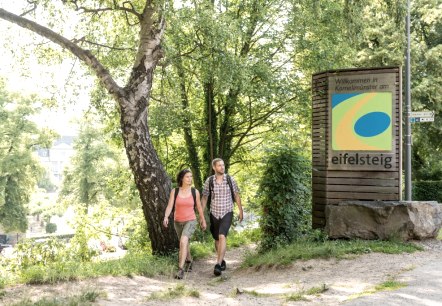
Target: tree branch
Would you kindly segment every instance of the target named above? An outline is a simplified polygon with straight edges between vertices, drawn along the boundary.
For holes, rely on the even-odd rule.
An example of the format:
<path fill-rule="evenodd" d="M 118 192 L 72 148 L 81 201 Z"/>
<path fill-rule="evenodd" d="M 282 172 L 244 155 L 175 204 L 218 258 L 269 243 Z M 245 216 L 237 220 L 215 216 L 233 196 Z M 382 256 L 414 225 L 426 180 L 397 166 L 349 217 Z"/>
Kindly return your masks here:
<path fill-rule="evenodd" d="M 109 72 L 89 50 L 83 49 L 73 42 L 48 28 L 45 27 L 35 22 L 19 16 L 0 8 L 0 18 L 6 20 L 48 39 L 71 52 L 90 68 L 92 70 L 93 70 L 103 85 L 108 91 L 108 92 L 113 95 L 119 100 L 124 94 L 123 89 L 117 85 L 115 81 L 112 77 Z"/>
<path fill-rule="evenodd" d="M 27 0 L 27 2 L 33 6 L 32 8 L 27 11 L 26 11 L 20 15 L 22 17 L 30 13 L 31 12 L 35 11 L 37 7 L 37 5 L 36 1 L 31 0 Z"/>
<path fill-rule="evenodd" d="M 108 48 L 108 49 L 120 51 L 136 51 L 136 49 L 130 48 L 115 47 L 93 42 L 86 39 L 84 38 L 86 37 L 82 37 L 78 39 L 74 39 L 71 41 L 75 43 L 79 43 L 83 42 L 92 45 L 100 47 Z"/>
<path fill-rule="evenodd" d="M 136 11 L 134 7 L 130 1 L 125 1 L 122 6 L 118 6 L 115 0 L 114 3 L 114 7 L 105 7 L 101 8 L 93 9 L 78 5 L 78 0 L 63 0 L 63 3 L 70 3 L 74 5 L 76 11 L 81 11 L 85 13 L 88 13 L 97 14 L 101 12 L 112 11 L 116 11 L 116 10 L 125 12 L 126 13 L 130 13 L 136 16 L 139 21 L 141 21 L 142 17 L 142 15 Z M 127 4 L 131 7 L 129 8 L 124 6 Z M 130 25 L 129 21 L 128 22 Z"/>

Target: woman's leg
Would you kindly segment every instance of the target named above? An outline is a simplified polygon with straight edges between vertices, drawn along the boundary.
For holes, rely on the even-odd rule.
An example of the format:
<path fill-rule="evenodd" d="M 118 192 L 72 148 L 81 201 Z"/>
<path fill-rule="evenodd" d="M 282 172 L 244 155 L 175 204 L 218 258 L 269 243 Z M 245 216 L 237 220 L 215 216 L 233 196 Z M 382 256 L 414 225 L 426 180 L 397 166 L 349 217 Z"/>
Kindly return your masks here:
<path fill-rule="evenodd" d="M 187 246 L 187 251 L 186 260 L 187 262 L 192 261 L 192 259 L 190 251 L 190 239 L 188 239 Z"/>
<path fill-rule="evenodd" d="M 189 239 L 187 236 L 183 235 L 182 235 L 180 240 L 179 257 L 179 268 L 182 269 L 183 269 L 188 251 Z"/>

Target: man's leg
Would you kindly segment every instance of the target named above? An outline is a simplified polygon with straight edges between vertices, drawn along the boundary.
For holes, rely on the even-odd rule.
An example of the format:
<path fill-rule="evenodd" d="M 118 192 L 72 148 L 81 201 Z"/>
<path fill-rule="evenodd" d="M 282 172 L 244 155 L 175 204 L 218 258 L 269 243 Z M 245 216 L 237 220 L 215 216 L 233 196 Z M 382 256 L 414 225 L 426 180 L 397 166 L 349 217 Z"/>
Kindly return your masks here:
<path fill-rule="evenodd" d="M 226 236 L 222 234 L 220 234 L 219 237 L 217 251 L 217 255 L 218 255 L 217 259 L 217 263 L 221 265 L 222 262 L 224 258 L 226 251 Z"/>

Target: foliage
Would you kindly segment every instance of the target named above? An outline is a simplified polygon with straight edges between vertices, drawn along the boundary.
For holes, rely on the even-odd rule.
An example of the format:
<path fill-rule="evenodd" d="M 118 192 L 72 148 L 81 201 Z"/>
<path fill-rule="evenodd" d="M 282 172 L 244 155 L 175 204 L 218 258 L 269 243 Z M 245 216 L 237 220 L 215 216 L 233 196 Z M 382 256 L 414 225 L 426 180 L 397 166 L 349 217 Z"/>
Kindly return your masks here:
<path fill-rule="evenodd" d="M 348 256 L 377 252 L 390 254 L 411 253 L 423 250 L 421 247 L 414 244 L 397 241 L 381 241 L 351 240 L 347 241 L 343 240 L 339 240 L 320 242 L 303 239 L 288 245 L 284 246 L 264 252 L 257 252 L 248 254 L 245 259 L 242 265 L 244 267 L 261 267 L 265 266 L 269 267 L 282 266 L 288 265 L 297 260 L 307 260 L 317 258 L 344 258 Z"/>
<path fill-rule="evenodd" d="M 47 192 L 55 192 L 57 188 L 57 187 L 51 180 L 48 172 L 45 168 L 44 174 L 42 175 L 37 183 L 38 188 L 44 189 Z"/>
<path fill-rule="evenodd" d="M 438 203 L 442 203 L 442 181 L 415 181 L 412 188 L 413 194 L 412 199 L 418 201 L 437 201 Z"/>
<path fill-rule="evenodd" d="M 21 277 L 20 282 L 30 284 L 41 284 L 45 283 L 54 284 L 63 281 L 70 281 L 109 275 L 114 276 L 127 276 L 140 275 L 150 277 L 161 275 L 165 275 L 172 276 L 176 268 L 175 267 L 176 262 L 167 257 L 157 257 L 146 254 L 129 254 L 122 258 L 113 260 L 101 261 L 84 262 L 72 260 L 64 262 L 58 262 L 50 263 L 45 266 L 32 266 L 21 271 Z"/>
<path fill-rule="evenodd" d="M 412 78 L 412 110 L 417 111 L 426 110 L 435 112 L 435 121 L 431 123 L 412 124 L 413 137 L 412 152 L 413 181 L 425 180 L 438 181 L 442 180 L 442 135 L 441 131 L 442 121 L 442 109 L 440 101 L 442 100 L 442 64 L 440 60 L 442 57 L 442 7 L 439 0 L 424 0 L 413 6 L 411 14 L 413 31 L 411 45 L 412 43 L 412 70 L 411 74 Z"/>
<path fill-rule="evenodd" d="M 227 170 L 236 163 L 252 163 L 260 158 L 251 152 L 259 151 L 258 145 L 273 131 L 286 127 L 284 120 L 278 120 L 279 116 L 291 117 L 305 106 L 298 107 L 298 96 L 299 88 L 297 75 L 291 72 L 293 65 L 289 52 L 293 45 L 288 37 L 292 34 L 286 28 L 293 2 L 279 1 L 234 1 L 227 3 L 197 1 L 193 4 L 184 3 L 179 9 L 171 9 L 169 17 L 170 25 L 166 32 L 164 44 L 167 64 L 157 71 L 158 78 L 156 82 L 155 101 L 152 105 L 152 119 L 153 133 L 156 137 L 156 146 L 166 166 L 175 169 L 181 164 L 187 164 L 193 169 L 196 187 L 201 187 L 201 182 L 197 177 L 207 177 L 211 172 L 210 161 L 215 157 L 223 157 Z"/>
<path fill-rule="evenodd" d="M 53 136 L 52 132 L 39 129 L 35 123 L 30 120 L 30 117 L 38 113 L 42 106 L 37 103 L 37 97 L 24 97 L 17 94 L 12 94 L 5 89 L 4 81 L 0 79 L 0 223 L 6 232 L 14 231 L 25 232 L 27 227 L 26 212 L 26 206 L 30 200 L 30 196 L 38 180 L 43 173 L 42 168 L 34 157 L 33 152 L 38 146 L 47 147 L 50 143 Z"/>
<path fill-rule="evenodd" d="M 150 242 L 148 234 L 147 225 L 142 215 L 142 212 L 138 210 L 139 211 L 134 211 L 134 216 L 128 220 L 128 222 L 122 234 L 129 238 L 127 242 L 126 241 L 126 246 L 129 251 L 133 253 L 147 254 L 151 254 L 151 249 Z"/>
<path fill-rule="evenodd" d="M 52 216 L 59 215 L 57 216 L 62 216 L 65 209 L 64 208 L 61 203 L 57 202 L 56 196 L 57 197 L 56 193 L 48 193 L 45 189 L 37 188 L 36 189 L 31 196 L 29 204 L 27 205 L 28 209 L 28 215 L 37 216 L 41 220 L 45 222 L 50 222 Z"/>
<path fill-rule="evenodd" d="M 309 225 L 309 218 L 311 205 L 310 201 L 311 199 L 310 182 L 311 178 L 310 171 L 310 165 L 299 149 L 295 149 L 284 147 L 268 150 L 268 155 L 265 162 L 265 167 L 264 174 L 261 180 L 259 191 L 260 204 L 262 208 L 262 216 L 260 220 L 260 224 L 262 231 L 261 249 L 266 250 L 281 245 L 287 244 L 295 240 L 305 233 Z"/>
<path fill-rule="evenodd" d="M 22 241 L 14 246 L 16 256 L 15 263 L 11 268 L 16 271 L 26 269 L 33 266 L 45 266 L 50 263 L 67 261 L 70 257 L 70 253 L 67 249 L 65 243 L 55 238 L 50 238 L 50 239 L 43 241 L 30 240 L 30 239 Z"/>

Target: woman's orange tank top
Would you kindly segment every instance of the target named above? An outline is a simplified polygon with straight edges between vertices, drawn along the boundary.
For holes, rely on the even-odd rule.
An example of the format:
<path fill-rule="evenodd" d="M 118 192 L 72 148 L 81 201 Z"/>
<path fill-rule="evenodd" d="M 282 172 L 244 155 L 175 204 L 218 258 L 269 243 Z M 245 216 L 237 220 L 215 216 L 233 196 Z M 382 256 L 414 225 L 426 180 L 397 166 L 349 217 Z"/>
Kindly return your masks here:
<path fill-rule="evenodd" d="M 191 193 L 188 197 L 184 198 L 182 198 L 178 195 L 176 198 L 175 205 L 175 209 L 174 220 L 178 222 L 184 222 L 194 220 L 196 219 L 196 217 L 194 209 L 194 200 L 192 195 Z"/>

